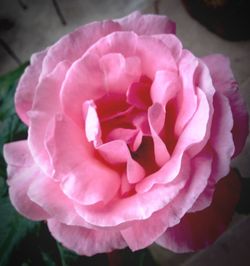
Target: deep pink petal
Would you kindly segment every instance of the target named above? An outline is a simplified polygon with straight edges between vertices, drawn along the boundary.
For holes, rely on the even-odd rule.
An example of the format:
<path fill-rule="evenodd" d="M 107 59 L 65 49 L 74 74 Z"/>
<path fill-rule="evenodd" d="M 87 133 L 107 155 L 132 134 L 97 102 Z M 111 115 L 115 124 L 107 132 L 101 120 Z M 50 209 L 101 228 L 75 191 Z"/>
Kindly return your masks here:
<path fill-rule="evenodd" d="M 166 17 L 167 16 L 153 15 L 152 14 L 142 15 L 140 12 L 136 11 L 126 17 L 116 20 L 121 26 L 122 30 L 129 31 L 133 31 L 137 33 L 139 35 L 148 35 L 165 33 L 175 33 L 175 23 Z"/>
<path fill-rule="evenodd" d="M 212 204 L 207 208 L 201 211 L 190 214 L 186 214 L 181 220 L 180 223 L 173 227 L 166 230 L 166 231 L 156 242 L 160 245 L 175 252 L 188 252 L 197 250 L 205 247 L 213 243 L 216 239 L 226 228 L 231 220 L 237 203 L 239 199 L 240 189 L 240 183 L 237 174 L 231 172 L 228 176 L 222 179 L 216 186 L 216 190 Z"/>
<path fill-rule="evenodd" d="M 126 243 L 122 237 L 119 231 L 111 230 L 96 230 L 88 229 L 83 227 L 75 226 L 70 226 L 59 222 L 55 219 L 48 219 L 48 227 L 52 235 L 67 248 L 74 250 L 77 254 L 90 256 L 94 255 L 98 253 L 105 253 L 110 252 L 115 249 L 121 249 L 126 247 Z"/>
<path fill-rule="evenodd" d="M 39 176 L 44 177 L 40 170 L 35 164 L 31 156 L 27 145 L 27 141 L 18 141 L 7 144 L 5 144 L 4 149 L 4 157 L 8 165 L 7 168 L 9 191 L 9 195 L 11 202 L 18 212 L 28 218 L 32 220 L 43 220 L 49 218 L 50 216 L 46 211 L 39 206 L 28 197 L 27 192 L 33 180 Z"/>
<path fill-rule="evenodd" d="M 42 65 L 43 60 L 47 53 L 47 51 L 46 50 L 39 53 L 33 54 L 30 61 L 30 66 L 27 67 L 17 86 L 15 97 L 15 103 L 16 111 L 23 122 L 28 125 L 29 123 L 29 117 L 27 116 L 27 112 L 31 109 L 33 102 L 34 96 L 36 92 L 36 88 L 39 82 L 39 78 L 41 73 Z"/>

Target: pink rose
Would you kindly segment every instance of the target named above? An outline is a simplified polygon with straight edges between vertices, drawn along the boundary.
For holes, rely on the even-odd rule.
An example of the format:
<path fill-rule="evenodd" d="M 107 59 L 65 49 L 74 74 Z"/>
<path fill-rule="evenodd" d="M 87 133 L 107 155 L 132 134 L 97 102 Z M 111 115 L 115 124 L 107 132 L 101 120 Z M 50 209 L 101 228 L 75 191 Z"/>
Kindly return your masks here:
<path fill-rule="evenodd" d="M 8 166 L 8 179 L 10 199 L 18 212 L 32 220 L 46 220 L 51 234 L 66 247 L 80 254 L 91 255 L 129 246 L 133 250 L 141 249 L 155 242 L 162 246 L 177 252 L 182 252 L 200 249 L 214 241 L 229 223 L 239 194 L 237 178 L 232 174 L 220 181 L 230 170 L 230 159 L 239 153 L 243 147 L 248 133 L 248 118 L 227 58 L 221 55 L 211 55 L 200 59 L 184 48 L 175 34 L 175 24 L 165 16 L 145 15 L 136 12 L 122 19 L 96 22 L 83 26 L 59 40 L 56 44 L 32 56 L 31 63 L 22 77 L 17 88 L 15 99 L 17 113 L 28 127 L 28 139 L 4 145 L 4 153 Z M 216 186 L 218 191 L 211 205 Z"/>

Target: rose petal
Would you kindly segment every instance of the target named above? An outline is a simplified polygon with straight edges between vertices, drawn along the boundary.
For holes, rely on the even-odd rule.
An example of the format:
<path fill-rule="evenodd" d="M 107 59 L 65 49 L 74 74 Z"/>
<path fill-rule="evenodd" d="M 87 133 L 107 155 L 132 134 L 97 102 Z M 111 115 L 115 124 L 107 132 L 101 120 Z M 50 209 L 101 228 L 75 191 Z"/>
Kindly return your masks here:
<path fill-rule="evenodd" d="M 30 151 L 34 160 L 44 172 L 47 175 L 52 176 L 54 172 L 53 166 L 51 164 L 50 160 L 49 155 L 44 144 L 44 141 L 48 124 L 52 117 L 61 110 L 59 95 L 63 78 L 64 78 L 69 66 L 67 61 L 63 61 L 57 65 L 53 72 L 43 78 L 37 87 L 36 95 L 34 97 L 32 108 L 29 112 L 30 126 L 29 125 L 28 143 Z"/>
<path fill-rule="evenodd" d="M 174 184 L 178 186 L 172 189 L 181 189 L 167 205 L 154 213 L 147 219 L 134 222 L 132 226 L 121 231 L 124 238 L 132 250 L 137 250 L 145 247 L 151 244 L 166 231 L 166 229 L 179 223 L 180 219 L 193 204 L 203 189 L 211 172 L 211 166 L 212 158 L 211 153 L 208 149 L 207 151 L 193 159 L 192 162 L 191 169 L 187 158 L 184 158 L 181 170 L 177 179 L 169 184 L 170 188 Z"/>
<path fill-rule="evenodd" d="M 136 190 L 141 193 L 145 192 L 150 190 L 154 184 L 165 183 L 171 182 L 178 174 L 181 168 L 181 163 L 184 152 L 189 148 L 191 149 L 195 144 L 199 144 L 203 139 L 206 134 L 207 124 L 209 120 L 209 105 L 205 94 L 200 90 L 197 91 L 198 101 L 198 107 L 194 115 L 188 124 L 183 131 L 178 141 L 170 160 L 158 171 L 150 175 L 145 179 L 136 185 Z"/>
<path fill-rule="evenodd" d="M 165 71 L 157 71 L 155 75 L 155 78 L 152 84 L 151 89 L 151 94 L 152 102 L 155 103 L 159 103 L 163 105 L 161 106 L 166 106 L 166 105 L 172 98 L 176 96 L 177 92 L 181 85 L 180 81 L 176 73 L 164 70 Z"/>
<path fill-rule="evenodd" d="M 83 105 L 83 114 L 85 122 L 85 132 L 87 139 L 89 142 L 93 141 L 95 147 L 101 144 L 102 143 L 101 136 L 101 130 L 98 115 L 97 115 L 95 103 L 91 100 L 87 101 L 85 101 Z"/>
<path fill-rule="evenodd" d="M 60 62 L 66 60 L 71 64 L 81 57 L 87 50 L 90 47 L 95 43 L 101 38 L 113 32 L 121 30 L 120 25 L 114 21 L 106 20 L 106 21 L 90 23 L 80 27 L 74 31 L 66 35 L 53 45 L 54 46 L 49 47 L 47 55 L 43 63 L 42 73 L 41 76 L 46 75 L 52 71 L 56 66 Z M 67 49 L 64 48 L 67 47 Z"/>
<path fill-rule="evenodd" d="M 234 123 L 232 131 L 233 135 L 233 139 L 235 144 L 235 149 L 234 156 L 237 156 L 243 148 L 245 144 L 248 133 L 248 118 L 247 109 L 244 102 L 239 93 L 238 86 L 233 75 L 230 65 L 230 60 L 222 55 L 217 54 L 204 57 L 202 59 L 208 67 L 212 77 L 213 83 L 217 91 L 222 92 L 227 98 L 228 96 L 229 101 L 232 111 Z"/>
<path fill-rule="evenodd" d="M 27 112 L 31 109 L 33 102 L 34 96 L 36 92 L 36 88 L 39 82 L 39 78 L 41 71 L 42 67 L 42 63 L 47 53 L 46 49 L 43 51 L 32 55 L 30 62 L 30 64 L 26 69 L 23 75 L 20 80 L 16 89 L 15 99 L 15 103 L 16 111 L 19 116 L 24 123 L 28 125 L 29 123 L 29 117 L 27 116 Z"/>
<path fill-rule="evenodd" d="M 215 240 L 227 227 L 232 218 L 235 207 L 239 199 L 240 185 L 237 175 L 235 173 L 231 172 L 228 176 L 222 179 L 217 185 L 213 201 L 211 206 L 199 212 L 184 215 L 180 223 L 173 227 L 168 229 L 156 242 L 158 244 L 175 252 L 186 252 L 195 251 L 213 243 Z"/>
<path fill-rule="evenodd" d="M 28 190 L 28 195 L 30 199 L 38 205 L 49 213 L 51 217 L 53 217 L 59 221 L 68 225 L 72 225 L 90 227 L 76 212 L 74 208 L 73 202 L 63 193 L 60 187 L 60 183 L 52 179 L 47 177 L 43 178 L 36 177 L 33 181 Z"/>
<path fill-rule="evenodd" d="M 104 253 L 110 252 L 115 249 L 121 249 L 126 247 L 126 243 L 122 237 L 119 231 L 111 230 L 95 230 L 89 229 L 82 227 L 65 225 L 65 224 L 59 222 L 55 219 L 48 219 L 48 227 L 52 235 L 67 248 L 74 250 L 77 254 L 82 255 L 91 256 L 98 253 Z"/>
<path fill-rule="evenodd" d="M 166 163 L 169 160 L 170 156 L 166 146 L 159 136 L 159 134 L 161 131 L 164 125 L 165 119 L 165 113 L 163 108 L 161 104 L 157 103 L 154 103 L 148 110 L 148 119 L 154 145 L 154 149 L 155 161 L 158 165 L 160 167 Z"/>
<path fill-rule="evenodd" d="M 101 57 L 99 61 L 100 67 L 104 73 L 104 85 L 107 93 L 126 94 L 126 92 L 131 83 L 140 79 L 141 73 L 140 59 L 137 57 L 125 57 L 120 53 L 110 53 Z"/>
<path fill-rule="evenodd" d="M 93 204 L 100 201 L 109 201 L 118 191 L 120 184 L 119 174 L 114 170 L 106 165 L 99 159 L 95 157 L 94 149 L 91 146 L 87 141 L 83 133 L 83 130 L 79 127 L 67 117 L 61 116 L 57 116 L 53 121 L 50 127 L 51 127 L 50 137 L 46 144 L 54 165 L 55 173 L 55 178 L 58 179 L 63 180 L 61 185 L 64 193 L 70 198 L 83 204 Z"/>
<path fill-rule="evenodd" d="M 50 216 L 47 212 L 35 203 L 28 197 L 27 192 L 30 186 L 30 185 L 37 176 L 41 176 L 44 177 L 40 170 L 34 163 L 27 145 L 27 141 L 18 141 L 4 145 L 4 157 L 8 165 L 7 168 L 9 191 L 9 195 L 11 202 L 18 212 L 28 218 L 32 220 L 43 220 L 49 218 Z"/>
<path fill-rule="evenodd" d="M 153 37 L 158 39 L 160 40 L 168 47 L 175 59 L 177 62 L 180 59 L 182 52 L 183 49 L 182 44 L 179 39 L 178 39 L 176 35 L 172 34 L 156 34 L 158 35 L 153 35 Z"/>
<path fill-rule="evenodd" d="M 185 50 L 183 50 L 182 56 L 179 63 L 179 73 L 182 83 L 182 87 L 180 105 L 180 109 L 176 120 L 175 127 L 175 133 L 179 136 L 183 130 L 186 125 L 194 114 L 197 107 L 197 99 L 196 90 L 194 82 L 194 74 L 196 69 L 198 65 L 198 61 L 189 51 Z"/>

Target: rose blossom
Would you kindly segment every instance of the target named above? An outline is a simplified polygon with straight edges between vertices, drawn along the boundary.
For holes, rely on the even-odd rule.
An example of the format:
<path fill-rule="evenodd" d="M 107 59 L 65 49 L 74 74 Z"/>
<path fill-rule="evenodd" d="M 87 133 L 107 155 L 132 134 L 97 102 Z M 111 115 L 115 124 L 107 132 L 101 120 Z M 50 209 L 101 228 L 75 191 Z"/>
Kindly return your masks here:
<path fill-rule="evenodd" d="M 247 114 L 232 73 L 228 59 L 221 55 L 211 55 L 200 59 L 184 48 L 175 34 L 175 24 L 165 16 L 145 15 L 135 12 L 122 19 L 96 22 L 83 26 L 59 40 L 56 44 L 32 56 L 30 65 L 26 70 L 18 85 L 15 98 L 16 110 L 21 119 L 28 127 L 28 139 L 7 144 L 4 148 L 4 155 L 8 165 L 8 179 L 10 199 L 19 213 L 32 220 L 46 220 L 51 234 L 66 247 L 80 254 L 89 255 L 129 247 L 133 250 L 141 249 L 155 242 L 178 253 L 200 249 L 213 242 L 229 223 L 239 194 L 238 182 L 233 171 L 229 175 L 231 158 L 237 155 L 243 148 L 248 132 Z"/>

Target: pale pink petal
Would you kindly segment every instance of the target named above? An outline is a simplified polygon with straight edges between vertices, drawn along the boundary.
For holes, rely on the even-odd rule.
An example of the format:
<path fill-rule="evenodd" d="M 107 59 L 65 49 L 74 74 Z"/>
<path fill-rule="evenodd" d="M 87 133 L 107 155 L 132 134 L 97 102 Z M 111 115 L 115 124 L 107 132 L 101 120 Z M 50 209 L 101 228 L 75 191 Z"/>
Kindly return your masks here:
<path fill-rule="evenodd" d="M 72 200 L 81 204 L 88 205 L 95 204 L 101 202 L 105 204 L 111 200 L 117 193 L 119 189 L 120 185 L 120 177 L 118 173 L 113 169 L 108 167 L 101 162 L 97 160 L 92 159 L 86 159 L 78 166 L 71 170 L 69 174 L 65 176 L 61 184 L 61 188 L 66 195 Z"/>
<path fill-rule="evenodd" d="M 112 164 L 123 163 L 127 162 L 127 161 L 130 156 L 129 150 L 125 141 L 123 140 L 115 140 L 108 142 L 101 145 L 96 148 L 105 160 Z"/>
<path fill-rule="evenodd" d="M 233 126 L 233 120 L 228 99 L 226 97 L 216 93 L 214 97 L 214 114 L 212 123 L 211 134 L 209 141 L 215 152 L 216 159 L 215 160 L 215 164 L 213 168 L 214 177 L 216 181 L 228 174 L 230 168 L 230 164 L 231 158 L 234 153 L 234 145 L 231 130 Z"/>
<path fill-rule="evenodd" d="M 165 106 L 170 100 L 176 96 L 177 92 L 181 86 L 181 83 L 179 78 L 177 74 L 169 71 L 163 70 L 165 71 L 158 71 L 156 72 L 154 80 L 152 84 L 150 93 L 151 93 L 152 102 L 155 103 L 159 103 Z"/>
<path fill-rule="evenodd" d="M 141 180 L 145 177 L 145 171 L 143 167 L 138 163 L 130 157 L 129 156 L 127 163 L 127 174 L 128 182 L 132 184 L 139 182 Z"/>
<path fill-rule="evenodd" d="M 89 227 L 85 221 L 78 215 L 74 209 L 73 203 L 62 191 L 60 187 L 60 183 L 48 177 L 46 178 L 41 178 L 37 177 L 33 181 L 29 188 L 27 193 L 30 199 L 38 205 L 45 210 L 54 218 L 63 223 L 70 225 L 82 226 Z"/>
<path fill-rule="evenodd" d="M 51 163 L 55 171 L 54 178 L 58 179 L 62 179 L 66 175 L 73 169 L 79 165 L 85 160 L 94 157 L 94 148 L 87 140 L 84 131 L 82 122 L 82 127 L 78 127 L 70 118 L 61 114 L 57 114 L 56 116 L 52 118 L 48 126 L 48 127 L 45 139 L 45 145 L 47 150 L 50 157 Z"/>
<path fill-rule="evenodd" d="M 137 45 L 137 49 L 136 53 L 137 55 L 141 60 L 142 75 L 146 75 L 149 79 L 153 80 L 156 72 L 160 70 L 164 70 L 171 71 L 176 74 L 177 69 L 177 65 L 175 60 L 167 46 L 162 42 L 159 40 L 150 36 L 141 36 L 138 38 Z"/>
<path fill-rule="evenodd" d="M 197 105 L 197 99 L 195 83 L 194 76 L 195 71 L 198 65 L 198 61 L 188 50 L 183 50 L 182 56 L 179 63 L 179 73 L 182 85 L 181 95 L 180 93 L 179 97 L 181 97 L 180 102 L 180 110 L 179 110 L 175 125 L 175 133 L 179 136 L 184 128 L 187 124 L 196 111 Z"/>
<path fill-rule="evenodd" d="M 136 151 L 139 146 L 140 146 L 142 139 L 142 132 L 137 129 L 120 128 L 116 128 L 109 132 L 109 133 L 106 138 L 107 141 L 109 142 L 113 140 L 120 140 L 118 139 L 125 141 L 129 147 L 132 151 Z"/>
<path fill-rule="evenodd" d="M 141 73 L 140 59 L 137 57 L 125 57 L 120 53 L 110 53 L 101 57 L 99 61 L 100 67 L 104 74 L 104 84 L 103 84 L 105 88 L 107 93 L 126 94 L 126 92 L 131 83 L 140 79 Z"/>
<path fill-rule="evenodd" d="M 209 119 L 209 105 L 205 94 L 201 90 L 197 90 L 198 106 L 196 111 L 194 115 L 191 119 L 179 138 L 176 146 L 170 160 L 158 171 L 152 174 L 135 186 L 138 192 L 144 192 L 150 190 L 154 184 L 162 183 L 162 184 L 170 182 L 177 176 L 181 168 L 181 162 L 184 154 L 187 149 L 192 150 L 193 146 L 196 150 L 195 144 L 198 144 L 200 147 L 200 144 L 206 135 L 207 130 L 207 126 Z M 201 144 L 204 146 L 206 143 Z"/>
<path fill-rule="evenodd" d="M 79 59 L 74 62 L 69 71 L 65 79 L 61 94 L 63 107 L 64 112 L 70 116 L 75 121 L 80 124 L 82 119 L 81 108 L 83 102 L 90 99 L 95 100 L 99 99 L 107 93 L 105 86 L 105 74 L 100 66 L 99 61 L 104 55 L 111 53 L 121 54 L 125 57 L 131 57 L 135 56 L 136 45 L 138 36 L 136 34 L 129 32 L 116 32 L 106 36 L 98 41 Z M 133 74 L 137 73 L 137 69 Z"/>
<path fill-rule="evenodd" d="M 101 136 L 101 130 L 98 115 L 96 111 L 96 107 L 94 102 L 91 100 L 87 101 L 86 100 L 83 104 L 83 113 L 85 125 L 85 131 L 86 137 L 89 142 L 93 141 L 95 147 L 101 144 L 102 143 Z"/>
<path fill-rule="evenodd" d="M 154 144 L 154 149 L 155 161 L 160 168 L 163 165 L 169 160 L 170 156 L 166 146 L 162 140 L 159 136 L 159 134 L 162 130 L 164 126 L 165 120 L 165 112 L 161 104 L 157 103 L 154 103 L 148 110 L 148 119 L 152 137 Z"/>
<path fill-rule="evenodd" d="M 171 34 L 160 34 L 152 36 L 160 40 L 168 47 L 175 59 L 177 62 L 180 58 L 182 53 L 182 49 L 183 49 L 181 41 L 175 36 L 177 35 Z"/>
<path fill-rule="evenodd" d="M 47 55 L 43 63 L 42 75 L 45 75 L 53 70 L 59 62 L 66 60 L 70 62 L 70 64 L 74 63 L 78 59 L 96 42 L 101 38 L 113 32 L 118 31 L 121 29 L 120 25 L 116 22 L 106 20 L 108 21 L 96 22 L 90 23 L 80 27 L 74 31 L 63 37 L 57 42 L 53 46 L 49 47 Z M 67 49 L 64 48 L 67 47 Z"/>
<path fill-rule="evenodd" d="M 170 33 L 175 33 L 175 23 L 166 17 L 167 16 L 153 15 L 152 14 L 142 15 L 140 12 L 136 11 L 126 17 L 120 19 L 114 20 L 117 21 L 121 26 L 122 30 L 129 31 L 133 31 L 137 33 L 139 35 L 149 35 L 158 34 L 165 33 L 163 34 Z"/>
<path fill-rule="evenodd" d="M 135 221 L 132 226 L 121 231 L 124 238 L 132 250 L 137 250 L 146 247 L 151 244 L 166 231 L 166 229 L 179 223 L 181 218 L 193 204 L 203 189 L 211 172 L 211 164 L 212 160 L 211 153 L 209 150 L 198 156 L 192 160 L 190 169 L 188 158 L 184 158 L 182 167 L 178 177 L 175 181 L 170 183 L 169 186 L 176 184 L 179 184 L 181 189 L 167 205 L 154 213 L 147 219 L 139 221 Z M 180 179 L 183 183 L 177 182 Z M 173 189 L 178 189 L 178 187 L 173 187 Z M 147 231 L 143 229 L 147 227 Z"/>
<path fill-rule="evenodd" d="M 51 164 L 48 152 L 47 152 L 44 141 L 46 134 L 48 124 L 51 119 L 56 113 L 60 112 L 60 100 L 59 95 L 61 87 L 62 82 L 68 69 L 69 64 L 65 61 L 58 64 L 54 70 L 50 74 L 43 78 L 37 87 L 36 95 L 34 97 L 32 108 L 28 113 L 30 120 L 30 124 L 28 136 L 28 143 L 30 151 L 34 160 L 44 172 L 46 174 L 50 176 L 53 175 L 54 171 L 53 167 Z"/>
<path fill-rule="evenodd" d="M 43 60 L 47 53 L 46 49 L 45 51 L 40 52 L 32 55 L 30 62 L 30 64 L 26 69 L 18 84 L 16 91 L 15 98 L 15 103 L 16 111 L 19 116 L 24 123 L 28 125 L 29 123 L 29 117 L 27 116 L 27 112 L 31 109 L 33 102 L 34 96 L 36 92 L 36 88 L 39 82 L 39 78 L 41 73 L 42 65 Z"/>
<path fill-rule="evenodd" d="M 189 176 L 189 168 L 187 164 L 187 167 L 183 167 L 182 171 L 180 175 L 176 180 L 172 182 L 167 185 L 155 185 L 151 190 L 146 193 L 140 193 L 128 194 L 128 196 L 120 199 L 119 201 L 112 201 L 105 205 L 100 205 L 84 206 L 76 203 L 75 206 L 76 210 L 81 217 L 89 223 L 98 226 L 116 226 L 124 223 L 131 222 L 137 220 L 145 220 L 149 218 L 153 213 L 161 209 L 173 200 L 180 191 L 184 186 Z"/>
<path fill-rule="evenodd" d="M 209 207 L 201 211 L 185 215 L 177 225 L 166 230 L 166 231 L 156 242 L 160 245 L 175 252 L 188 252 L 197 250 L 205 247 L 213 243 L 220 234 L 226 229 L 230 222 L 240 195 L 240 185 L 238 177 L 235 173 L 231 172 L 228 176 L 224 178 L 217 184 L 213 202 Z"/>
<path fill-rule="evenodd" d="M 228 97 L 229 101 L 232 111 L 234 123 L 232 131 L 233 135 L 233 139 L 235 144 L 235 149 L 234 156 L 237 156 L 245 145 L 245 142 L 248 135 L 248 118 L 247 109 L 243 99 L 240 95 L 237 82 L 236 82 L 231 69 L 229 59 L 222 55 L 217 54 L 204 57 L 202 59 L 208 67 L 212 77 L 213 83 L 217 91 L 223 94 Z"/>
<path fill-rule="evenodd" d="M 126 243 L 122 237 L 119 231 L 113 230 L 94 230 L 76 226 L 70 226 L 59 222 L 55 219 L 48 219 L 48 227 L 52 235 L 60 242 L 66 247 L 76 252 L 77 254 L 82 255 L 90 256 L 94 255 L 98 253 L 105 253 L 110 252 L 115 249 L 121 249 L 126 247 Z"/>
<path fill-rule="evenodd" d="M 32 220 L 43 220 L 49 218 L 50 216 L 47 212 L 34 202 L 28 197 L 27 192 L 30 186 L 34 179 L 40 176 L 44 177 L 39 168 L 35 164 L 31 156 L 27 145 L 27 141 L 18 141 L 4 145 L 4 157 L 8 165 L 7 168 L 9 191 L 9 195 L 11 202 L 18 212 L 28 218 Z"/>
<path fill-rule="evenodd" d="M 88 143 L 84 134 L 83 129 L 79 128 L 74 122 L 67 117 L 57 116 L 51 125 L 50 137 L 47 142 L 47 147 L 51 157 L 55 171 L 55 178 L 62 180 L 61 186 L 63 191 L 69 198 L 74 200 L 83 204 L 93 204 L 100 201 L 109 201 L 118 191 L 120 184 L 120 179 L 118 173 L 103 162 L 99 158 L 95 158 L 95 153 L 94 149 L 90 143 Z"/>

